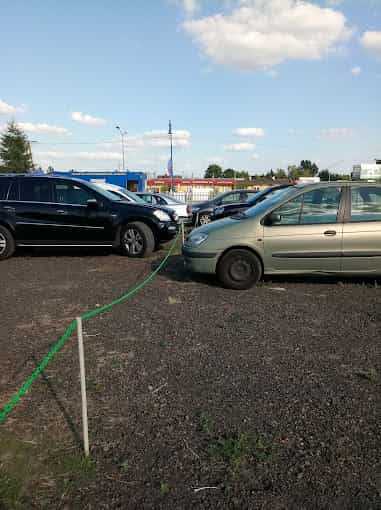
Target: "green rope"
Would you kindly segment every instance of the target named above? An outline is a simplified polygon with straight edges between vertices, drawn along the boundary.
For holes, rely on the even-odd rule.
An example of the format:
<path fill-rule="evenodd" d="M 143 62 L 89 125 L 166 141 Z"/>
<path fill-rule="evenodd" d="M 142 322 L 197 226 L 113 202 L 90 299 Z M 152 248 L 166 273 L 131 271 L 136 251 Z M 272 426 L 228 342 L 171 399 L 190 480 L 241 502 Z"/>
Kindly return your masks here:
<path fill-rule="evenodd" d="M 0 423 L 4 422 L 12 411 L 28 391 L 34 382 L 46 368 L 48 364 L 52 361 L 55 356 L 63 347 L 70 338 L 76 329 L 77 323 L 74 319 L 69 325 L 63 334 L 45 356 L 32 373 L 25 381 L 18 391 L 11 398 L 8 403 L 4 406 L 0 412 Z M 98 308 L 89 311 L 80 316 L 86 321 L 109 311 L 115 306 L 124 302 L 131 298 L 152 281 L 164 266 L 173 252 L 180 234 L 178 233 L 167 254 L 156 269 L 152 272 L 141 282 L 136 285 L 129 291 L 110 303 Z"/>

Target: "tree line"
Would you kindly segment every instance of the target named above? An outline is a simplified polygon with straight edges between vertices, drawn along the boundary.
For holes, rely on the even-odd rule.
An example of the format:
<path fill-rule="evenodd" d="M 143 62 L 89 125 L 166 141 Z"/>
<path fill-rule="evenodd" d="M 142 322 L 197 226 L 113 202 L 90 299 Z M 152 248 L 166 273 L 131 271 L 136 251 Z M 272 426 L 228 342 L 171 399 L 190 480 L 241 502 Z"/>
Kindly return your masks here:
<path fill-rule="evenodd" d="M 303 177 L 319 177 L 321 181 L 350 180 L 351 176 L 331 172 L 327 169 L 320 170 L 317 164 L 309 160 L 302 160 L 299 165 L 292 165 L 288 166 L 287 170 L 280 168 L 274 170 L 272 168 L 269 172 L 250 176 L 247 171 L 239 171 L 229 168 L 223 171 L 222 167 L 216 164 L 209 165 L 205 172 L 204 177 L 207 178 L 239 178 L 247 180 L 254 180 L 257 178 L 269 178 L 273 180 L 286 179 L 293 181 Z"/>

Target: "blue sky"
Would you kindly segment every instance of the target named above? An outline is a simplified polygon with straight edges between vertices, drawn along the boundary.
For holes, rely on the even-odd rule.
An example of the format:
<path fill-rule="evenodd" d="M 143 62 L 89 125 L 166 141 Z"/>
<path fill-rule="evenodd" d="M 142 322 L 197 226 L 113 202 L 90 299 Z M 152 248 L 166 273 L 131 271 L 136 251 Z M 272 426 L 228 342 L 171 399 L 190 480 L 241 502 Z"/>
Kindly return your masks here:
<path fill-rule="evenodd" d="M 319 166 L 347 172 L 355 163 L 381 157 L 381 0 L 218 0 L 197 0 L 83 1 L 48 2 L 15 0 L 1 7 L 0 53 L 2 65 L 0 85 L 0 126 L 14 117 L 31 138 L 35 160 L 44 167 L 51 165 L 58 169 L 113 169 L 121 166 L 121 144 L 116 124 L 126 130 L 126 167 L 158 174 L 164 172 L 169 152 L 167 136 L 168 120 L 172 119 L 175 136 L 174 172 L 189 176 L 200 176 L 211 161 L 255 174 L 309 159 L 319 162 Z"/>

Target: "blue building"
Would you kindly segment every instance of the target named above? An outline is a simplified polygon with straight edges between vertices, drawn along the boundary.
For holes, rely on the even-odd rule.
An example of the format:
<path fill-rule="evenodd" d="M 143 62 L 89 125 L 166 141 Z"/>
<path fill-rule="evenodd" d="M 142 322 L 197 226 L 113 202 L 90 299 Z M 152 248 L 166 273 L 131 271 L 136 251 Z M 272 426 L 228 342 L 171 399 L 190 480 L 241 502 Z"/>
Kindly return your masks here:
<path fill-rule="evenodd" d="M 71 170 L 62 172 L 56 171 L 52 174 L 58 176 L 73 177 L 96 183 L 105 182 L 122 187 L 134 192 L 140 192 L 145 191 L 147 178 L 146 174 L 142 172 L 136 172 L 128 171 L 124 172 L 116 171 L 100 171 L 90 172 L 92 171 L 84 172 Z"/>

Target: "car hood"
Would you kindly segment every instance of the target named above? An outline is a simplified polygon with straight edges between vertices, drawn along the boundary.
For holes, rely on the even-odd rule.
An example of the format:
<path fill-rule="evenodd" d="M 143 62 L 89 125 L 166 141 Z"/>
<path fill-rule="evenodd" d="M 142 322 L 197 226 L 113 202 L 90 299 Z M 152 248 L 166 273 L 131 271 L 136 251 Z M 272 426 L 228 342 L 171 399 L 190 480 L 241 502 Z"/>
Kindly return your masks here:
<path fill-rule="evenodd" d="M 158 206 L 154 205 L 137 203 L 138 202 L 116 201 L 118 202 L 113 202 L 118 205 L 116 206 L 119 207 L 126 208 L 133 206 L 139 208 L 143 210 L 149 210 L 153 212 L 155 210 L 161 210 L 165 212 L 173 219 L 173 217 L 175 213 L 173 210 L 163 206 Z"/>
<path fill-rule="evenodd" d="M 205 201 L 192 204 L 192 208 L 194 208 L 196 207 L 200 209 L 202 208 L 213 207 L 214 204 L 212 200 L 208 200 L 210 201 Z"/>
<path fill-rule="evenodd" d="M 228 217 L 223 219 L 215 221 L 203 226 L 193 230 L 192 232 L 200 232 L 208 234 L 208 236 L 212 237 L 216 239 L 230 237 L 230 238 L 241 237 L 246 230 L 252 234 L 253 224 L 253 218 L 237 219 L 232 218 L 234 217 Z"/>

